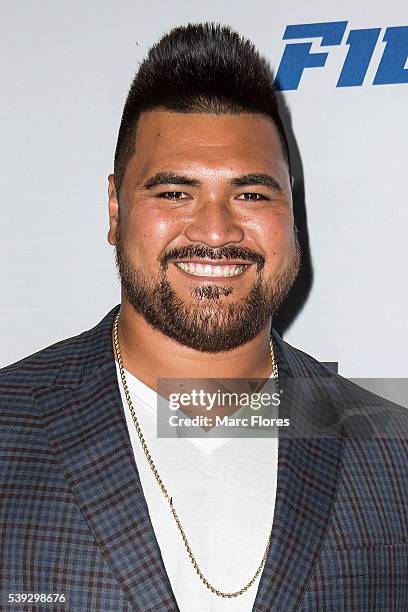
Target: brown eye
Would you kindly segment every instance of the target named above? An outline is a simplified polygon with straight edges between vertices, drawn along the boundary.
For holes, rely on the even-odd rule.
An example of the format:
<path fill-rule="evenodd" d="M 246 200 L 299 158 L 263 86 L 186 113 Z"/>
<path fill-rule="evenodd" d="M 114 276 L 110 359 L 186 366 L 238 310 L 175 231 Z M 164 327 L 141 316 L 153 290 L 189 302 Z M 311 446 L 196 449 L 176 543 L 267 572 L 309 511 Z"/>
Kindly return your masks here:
<path fill-rule="evenodd" d="M 240 194 L 240 196 L 236 199 L 243 199 L 243 200 L 251 202 L 256 201 L 267 200 L 268 198 L 263 195 L 259 193 L 256 193 L 247 192 Z"/>
<path fill-rule="evenodd" d="M 166 199 L 175 200 L 186 199 L 184 198 L 189 196 L 184 192 L 174 191 L 169 191 L 167 192 L 163 192 L 159 194 L 159 197 Z M 184 196 L 186 197 L 181 197 Z"/>

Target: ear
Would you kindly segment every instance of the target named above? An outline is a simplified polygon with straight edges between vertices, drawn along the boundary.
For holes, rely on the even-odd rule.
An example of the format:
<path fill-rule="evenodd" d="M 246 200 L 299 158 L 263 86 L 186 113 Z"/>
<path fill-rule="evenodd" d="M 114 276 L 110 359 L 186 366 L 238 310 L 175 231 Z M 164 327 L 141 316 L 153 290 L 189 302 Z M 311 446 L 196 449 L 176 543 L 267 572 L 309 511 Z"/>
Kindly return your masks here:
<path fill-rule="evenodd" d="M 109 221 L 109 229 L 107 238 L 109 243 L 114 246 L 116 243 L 116 232 L 118 225 L 118 201 L 116 189 L 115 184 L 114 175 L 110 174 L 108 177 L 108 199 Z"/>

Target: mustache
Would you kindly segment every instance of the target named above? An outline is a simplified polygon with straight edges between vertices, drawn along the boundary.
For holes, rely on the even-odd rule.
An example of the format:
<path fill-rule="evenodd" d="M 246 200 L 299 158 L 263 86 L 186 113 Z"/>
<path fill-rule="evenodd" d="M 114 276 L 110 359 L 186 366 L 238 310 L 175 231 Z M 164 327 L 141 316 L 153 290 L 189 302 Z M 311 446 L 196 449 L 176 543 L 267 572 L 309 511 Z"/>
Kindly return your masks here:
<path fill-rule="evenodd" d="M 172 249 L 160 257 L 159 260 L 164 269 L 167 269 L 169 262 L 176 261 L 183 259 L 195 259 L 226 260 L 239 259 L 251 263 L 256 263 L 259 271 L 265 265 L 265 259 L 262 255 L 244 247 L 224 247 L 217 249 L 211 249 L 205 246 L 199 245 L 186 245 L 185 247 L 175 248 Z"/>

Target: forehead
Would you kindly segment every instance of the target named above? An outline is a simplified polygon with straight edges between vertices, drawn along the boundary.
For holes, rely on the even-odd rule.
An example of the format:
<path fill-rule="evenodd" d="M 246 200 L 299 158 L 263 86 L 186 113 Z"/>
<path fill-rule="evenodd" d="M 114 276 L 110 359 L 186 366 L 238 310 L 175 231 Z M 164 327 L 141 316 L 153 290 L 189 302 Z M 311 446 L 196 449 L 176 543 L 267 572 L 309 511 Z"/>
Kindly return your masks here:
<path fill-rule="evenodd" d="M 260 114 L 244 113 L 236 115 L 228 114 L 219 115 L 203 113 L 182 113 L 163 110 L 154 110 L 140 114 L 135 139 L 135 154 L 129 164 L 135 170 L 143 174 L 157 168 L 187 168 L 202 165 L 217 168 L 236 167 L 247 168 L 254 172 L 268 171 L 287 172 L 286 163 L 283 156 L 278 130 L 271 119 Z"/>

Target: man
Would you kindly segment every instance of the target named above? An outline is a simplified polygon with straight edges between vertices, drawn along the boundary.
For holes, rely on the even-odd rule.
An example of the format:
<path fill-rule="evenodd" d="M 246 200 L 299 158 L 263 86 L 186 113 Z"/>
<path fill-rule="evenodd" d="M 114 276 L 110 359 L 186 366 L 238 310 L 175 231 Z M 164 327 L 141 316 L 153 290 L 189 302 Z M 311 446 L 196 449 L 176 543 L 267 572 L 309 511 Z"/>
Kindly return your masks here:
<path fill-rule="evenodd" d="M 2 370 L 2 585 L 5 609 L 24 609 L 15 594 L 56 594 L 55 609 L 118 611 L 181 611 L 408 610 L 408 525 L 407 416 L 403 409 L 378 400 L 330 372 L 309 356 L 283 342 L 274 330 L 270 336 L 271 322 L 299 272 L 300 257 L 293 215 L 289 153 L 269 70 L 252 45 L 229 29 L 208 24 L 175 28 L 152 48 L 134 79 L 124 109 L 116 150 L 114 174 L 109 176 L 109 243 L 115 246 L 123 299 L 94 328 L 45 349 Z M 291 414 L 302 428 L 321 411 L 326 431 L 297 430 L 301 435 L 255 437 L 211 437 L 215 427 L 206 427 L 204 438 L 164 438 L 155 434 L 156 402 L 160 379 L 319 380 L 318 395 L 304 393 Z"/>

